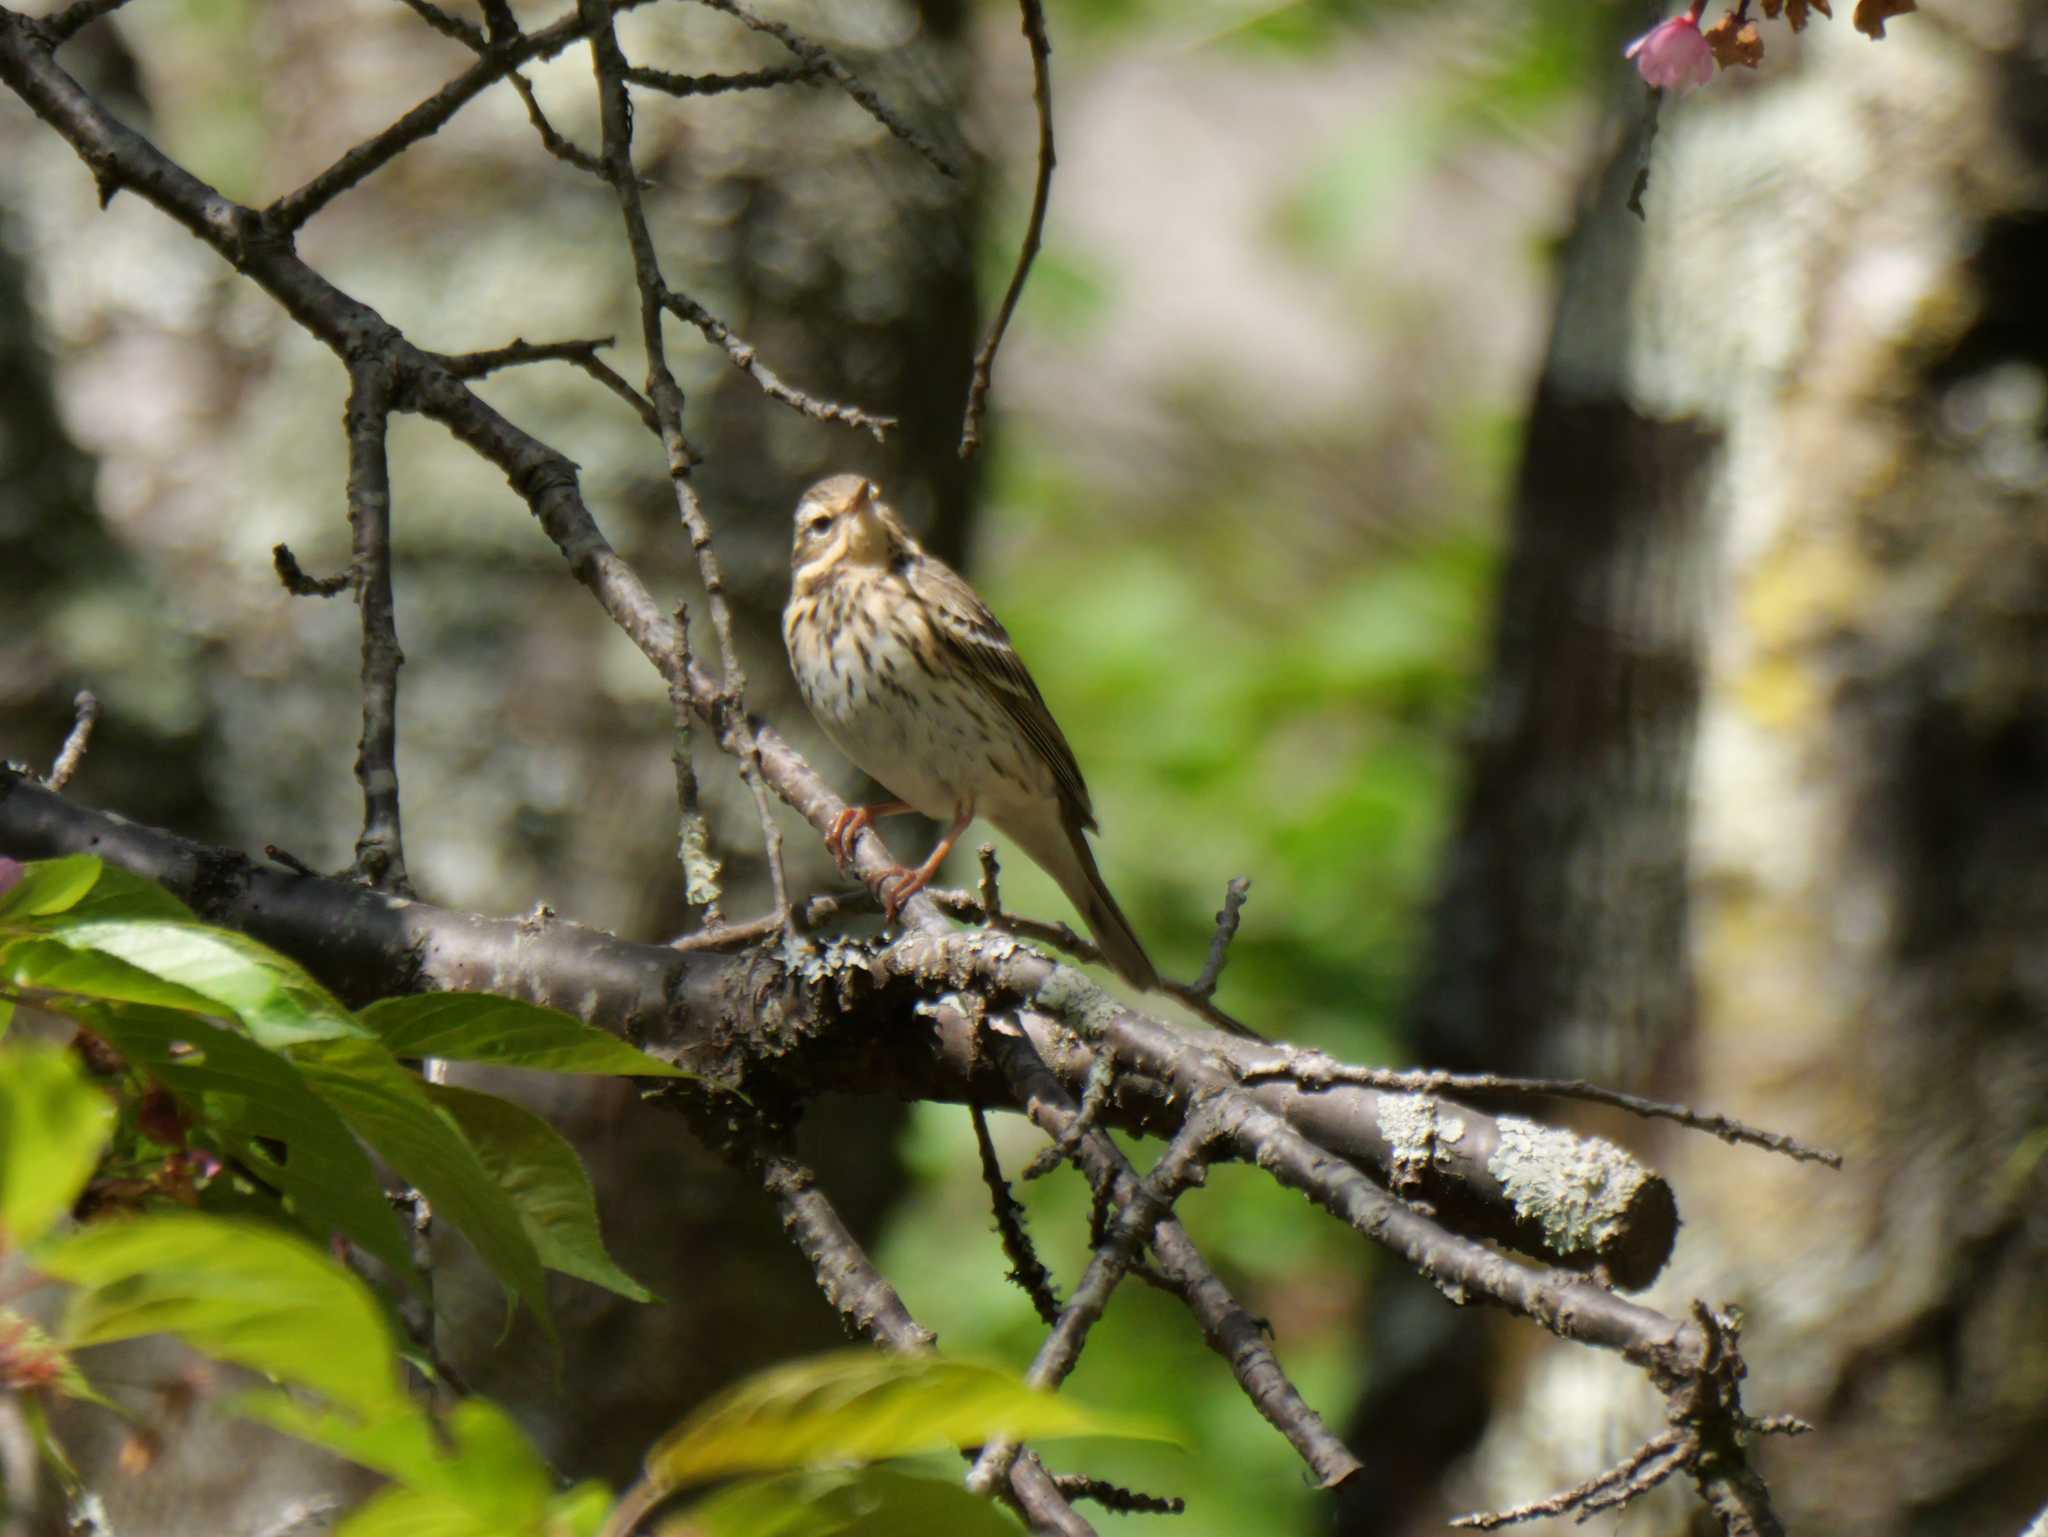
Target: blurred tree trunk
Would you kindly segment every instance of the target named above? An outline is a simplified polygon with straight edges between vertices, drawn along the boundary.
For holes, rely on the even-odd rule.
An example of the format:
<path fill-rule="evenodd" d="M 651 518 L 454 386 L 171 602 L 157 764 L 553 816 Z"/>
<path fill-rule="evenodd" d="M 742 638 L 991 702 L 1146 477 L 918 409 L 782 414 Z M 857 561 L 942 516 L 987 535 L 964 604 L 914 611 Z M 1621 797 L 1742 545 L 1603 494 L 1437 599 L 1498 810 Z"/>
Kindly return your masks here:
<path fill-rule="evenodd" d="M 1804 1415 L 1821 1433 L 1768 1446 L 1763 1463 L 1792 1531 L 1880 1534 L 2017 1531 L 2048 1490 L 2048 1177 L 2048 564 L 2048 4 L 1985 0 L 1899 18 L 1875 47 L 1840 18 L 1796 37 L 1768 26 L 1766 66 L 1664 104 L 1642 223 L 1624 210 L 1639 145 L 1626 143 L 1604 171 L 1566 253 L 1552 346 L 1529 427 L 1490 686 L 1416 1012 L 1424 1061 L 1584 1075 L 1685 1100 L 1841 1149 L 1842 1173 L 1641 1127 L 1601 1127 L 1652 1153 L 1676 1185 L 1686 1226 L 1659 1305 L 1698 1295 L 1745 1309 L 1750 1411 Z M 1508 1505 L 1578 1483 L 1657 1429 L 1657 1407 L 1621 1369 L 1514 1329 L 1471 1371 L 1402 1371 L 1443 1325 L 1398 1300 L 1383 1308 L 1380 1391 L 1365 1426 L 1395 1425 L 1389 1391 L 1448 1424 L 1396 1483 L 1349 1507 L 1347 1531 L 1431 1530 L 1446 1511 Z M 1689 1530 L 1691 1501 L 1672 1498 L 1624 1518 L 1630 1534 Z"/>

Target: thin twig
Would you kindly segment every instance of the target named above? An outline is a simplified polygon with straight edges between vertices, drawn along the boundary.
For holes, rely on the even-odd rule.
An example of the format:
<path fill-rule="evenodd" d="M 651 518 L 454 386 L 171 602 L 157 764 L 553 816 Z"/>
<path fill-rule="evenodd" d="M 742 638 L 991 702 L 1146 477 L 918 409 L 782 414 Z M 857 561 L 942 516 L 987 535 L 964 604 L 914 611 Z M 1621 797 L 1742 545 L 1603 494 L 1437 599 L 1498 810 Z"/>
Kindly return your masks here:
<path fill-rule="evenodd" d="M 991 327 L 975 355 L 958 450 L 962 460 L 971 457 L 981 443 L 981 426 L 995 358 L 1041 244 L 1055 159 L 1050 72 L 1050 44 L 1040 0 L 1020 0 L 1022 29 L 1029 43 L 1033 66 L 1034 100 L 1039 127 L 1037 168 L 1032 205 L 1015 267 Z"/>
<path fill-rule="evenodd" d="M 44 782 L 52 791 L 60 791 L 69 783 L 82 763 L 100 712 L 99 702 L 91 691 L 81 690 L 74 697 L 74 722 Z"/>
<path fill-rule="evenodd" d="M 272 547 L 274 569 L 285 589 L 294 596 L 332 597 L 349 588 L 355 579 L 351 569 L 328 578 L 314 578 L 304 572 L 294 554 L 287 545 L 280 543 Z"/>
<path fill-rule="evenodd" d="M 1683 1469 L 1688 1454 L 1694 1450 L 1690 1433 L 1680 1428 L 1660 1433 L 1637 1448 L 1627 1459 L 1568 1490 L 1502 1511 L 1473 1513 L 1453 1518 L 1450 1526 L 1488 1531 L 1541 1518 L 1580 1513 L 1581 1519 L 1608 1505 L 1617 1504 L 1644 1493 Z"/>
<path fill-rule="evenodd" d="M 678 604 L 674 613 L 677 642 L 676 669 L 670 680 L 670 697 L 675 729 L 673 756 L 679 816 L 677 855 L 684 876 L 684 898 L 687 906 L 704 909 L 703 924 L 708 931 L 724 928 L 718 905 L 721 895 L 721 864 L 711 849 L 708 823 L 701 806 L 691 742 L 693 709 L 687 685 L 689 673 L 688 618 L 686 606 Z"/>
<path fill-rule="evenodd" d="M 1095 1322 L 1101 1317 L 1114 1290 L 1181 1194 L 1204 1180 L 1210 1148 L 1219 1131 L 1206 1105 L 1191 1109 L 1181 1127 L 1151 1171 L 1119 1206 L 1116 1218 L 1095 1249 L 1075 1291 L 1060 1312 L 1025 1376 L 1033 1388 L 1054 1389 L 1072 1372 Z M 966 1479 L 969 1488 L 986 1495 L 1004 1479 L 1018 1448 L 1014 1442 L 999 1440 L 986 1445 Z"/>
<path fill-rule="evenodd" d="M 558 54 L 583 34 L 588 21 L 575 14 L 540 31 L 486 44 L 476 64 L 400 117 L 385 130 L 352 147 L 306 184 L 272 203 L 265 212 L 265 223 L 277 231 L 294 232 L 341 194 L 353 188 L 416 143 L 432 135 L 468 103 L 503 76 L 523 64 Z M 619 0 L 605 12 L 638 4 L 644 0 Z"/>
<path fill-rule="evenodd" d="M 58 42 L 67 40 L 92 22 L 113 12 L 125 4 L 127 0 L 73 0 L 72 4 L 42 22 L 43 29 Z"/>
<path fill-rule="evenodd" d="M 354 769 L 364 796 L 364 823 L 356 845 L 355 872 L 376 889 L 407 897 L 411 892 L 403 848 L 396 756 L 398 673 L 405 661 L 397 637 L 391 570 L 390 522 L 391 502 L 386 446 L 392 395 L 390 374 L 380 361 L 365 360 L 351 366 L 351 390 L 345 416 L 349 448 L 348 513 L 353 542 L 352 568 L 361 618 L 362 730 Z"/>
<path fill-rule="evenodd" d="M 565 361 L 581 369 L 630 405 L 652 433 L 660 434 L 659 422 L 650 401 L 599 357 L 599 350 L 613 346 L 616 338 L 609 337 L 536 344 L 517 339 L 507 346 L 464 354 L 431 354 L 459 379 L 476 379 L 502 368 L 547 361 Z"/>
<path fill-rule="evenodd" d="M 467 21 L 455 16 L 426 0 L 400 0 L 435 30 L 481 52 L 488 46 L 488 40 L 483 32 Z"/>
<path fill-rule="evenodd" d="M 761 16 L 736 0 L 699 0 L 702 4 L 735 17 L 750 29 L 771 36 L 802 61 L 832 79 L 851 98 L 893 134 L 944 175 L 956 179 L 961 175 L 959 168 L 929 140 L 881 101 L 880 97 L 828 51 L 782 23 Z"/>
<path fill-rule="evenodd" d="M 1069 1501 L 1089 1500 L 1117 1513 L 1140 1513 L 1177 1515 L 1185 1513 L 1185 1500 L 1177 1496 L 1154 1496 L 1131 1490 L 1104 1480 L 1077 1474 L 1064 1474 L 1055 1476 L 1055 1485 Z"/>
<path fill-rule="evenodd" d="M 970 1107 L 984 1182 L 990 1194 L 994 1217 L 1005 1254 L 1012 1266 L 1009 1277 L 1025 1291 L 1042 1321 L 1050 1327 L 1057 1322 L 1061 1309 L 1052 1278 L 1037 1255 L 1026 1226 L 1026 1214 L 1010 1190 L 989 1133 L 984 1109 L 978 1102 Z"/>
<path fill-rule="evenodd" d="M 661 299 L 666 308 L 695 327 L 710 341 L 725 352 L 729 360 L 769 396 L 815 420 L 839 423 L 867 431 L 878 442 L 885 442 L 887 433 L 897 425 L 897 418 L 871 413 L 860 407 L 821 399 L 787 384 L 759 358 L 756 348 L 732 331 L 726 323 L 685 294 L 664 288 Z"/>
<path fill-rule="evenodd" d="M 521 72 L 515 70 L 508 73 L 508 79 L 521 100 L 545 150 L 551 155 L 587 173 L 602 177 L 603 171 L 600 161 L 555 129 L 540 104 L 531 84 Z"/>
<path fill-rule="evenodd" d="M 812 83 L 829 75 L 824 65 L 814 62 L 804 62 L 796 65 L 741 73 L 694 75 L 678 74 L 649 67 L 629 65 L 624 76 L 631 84 L 680 98 L 768 88 L 795 83 Z"/>
<path fill-rule="evenodd" d="M 1114 1058 L 1105 1053 L 1097 1056 L 1090 1066 L 1077 1112 L 1024 1169 L 1023 1178 L 1030 1180 L 1044 1177 L 1077 1155 L 1081 1142 L 1095 1126 L 1102 1110 L 1109 1102 L 1116 1082 L 1116 1064 Z"/>
<path fill-rule="evenodd" d="M 1243 907 L 1248 897 L 1250 882 L 1249 877 L 1239 876 L 1228 881 L 1223 908 L 1215 916 L 1216 925 L 1203 971 L 1190 986 L 1190 991 L 1205 998 L 1213 996 L 1228 956 L 1229 949 L 1238 931 Z"/>

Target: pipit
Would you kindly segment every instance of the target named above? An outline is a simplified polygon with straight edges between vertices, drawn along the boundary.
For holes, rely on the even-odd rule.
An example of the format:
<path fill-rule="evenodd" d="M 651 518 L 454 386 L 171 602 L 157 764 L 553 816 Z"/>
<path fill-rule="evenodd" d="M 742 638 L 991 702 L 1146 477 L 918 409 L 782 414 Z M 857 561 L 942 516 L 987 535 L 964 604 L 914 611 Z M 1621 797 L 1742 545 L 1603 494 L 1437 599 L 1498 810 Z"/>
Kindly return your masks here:
<path fill-rule="evenodd" d="M 1157 987 L 1158 974 L 1102 879 L 1085 834 L 1096 827 L 1089 794 L 1072 752 L 1003 627 L 964 579 L 919 545 L 870 481 L 853 474 L 824 479 L 805 493 L 796 508 L 791 597 L 784 614 L 784 634 L 795 678 L 814 717 L 842 753 L 898 799 L 844 810 L 829 833 L 826 845 L 844 867 L 859 832 L 880 817 L 915 811 L 948 825 L 922 865 L 893 867 L 874 882 L 890 921 L 908 898 L 928 884 L 973 817 L 981 815 L 1051 875 L 1078 909 L 1111 967 L 1137 987 Z"/>

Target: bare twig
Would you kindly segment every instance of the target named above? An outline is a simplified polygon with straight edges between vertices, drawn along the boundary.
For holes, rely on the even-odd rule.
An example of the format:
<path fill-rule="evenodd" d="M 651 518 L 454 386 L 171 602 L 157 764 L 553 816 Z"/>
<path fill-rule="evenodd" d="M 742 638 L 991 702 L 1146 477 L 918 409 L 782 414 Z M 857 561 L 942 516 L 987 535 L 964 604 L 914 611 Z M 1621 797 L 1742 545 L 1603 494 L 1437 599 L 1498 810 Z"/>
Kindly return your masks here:
<path fill-rule="evenodd" d="M 1022 29 L 1029 43 L 1033 66 L 1034 100 L 1039 127 L 1036 177 L 1032 204 L 1017 260 L 991 327 L 975 355 L 958 450 L 963 459 L 971 457 L 981 442 L 981 426 L 995 358 L 1041 243 L 1055 161 L 1050 74 L 1050 42 L 1040 0 L 1020 0 Z"/>
<path fill-rule="evenodd" d="M 707 931 L 724 927 L 718 908 L 721 892 L 721 864 L 711 849 L 708 823 L 701 806 L 691 744 L 693 710 L 686 683 L 689 673 L 687 608 L 679 603 L 674 614 L 678 649 L 675 671 L 670 680 L 670 696 L 675 728 L 673 755 L 679 817 L 677 856 L 684 875 L 684 897 L 687 905 L 704 909 L 703 924 Z"/>
<path fill-rule="evenodd" d="M 600 161 L 555 129 L 540 104 L 531 84 L 522 73 L 515 70 L 508 73 L 508 79 L 521 100 L 545 150 L 552 156 L 590 174 L 602 176 L 603 172 Z"/>
<path fill-rule="evenodd" d="M 538 32 L 484 44 L 476 64 L 374 136 L 354 146 L 305 185 L 273 202 L 265 212 L 265 222 L 276 232 L 296 231 L 338 196 L 362 182 L 413 145 L 430 136 L 484 90 L 518 66 L 559 53 L 583 34 L 588 20 L 574 14 Z M 607 10 L 630 8 L 646 0 L 615 0 Z"/>
<path fill-rule="evenodd" d="M 74 722 L 58 752 L 50 773 L 43 782 L 52 791 L 61 791 L 71 780 L 82 763 L 100 712 L 99 702 L 93 692 L 81 690 L 74 697 Z"/>
<path fill-rule="evenodd" d="M 40 24 L 53 39 L 60 42 L 69 39 L 86 26 L 122 7 L 128 0 L 72 0 L 74 2 Z"/>
<path fill-rule="evenodd" d="M 801 36 L 784 24 L 761 16 L 736 0 L 699 0 L 703 4 L 734 17 L 750 29 L 773 37 L 806 65 L 825 74 L 880 123 L 945 176 L 959 178 L 959 168 L 928 139 L 889 108 L 876 93 L 821 46 Z"/>
<path fill-rule="evenodd" d="M 737 335 L 723 321 L 685 294 L 664 288 L 661 302 L 673 313 L 696 327 L 768 396 L 816 420 L 843 424 L 867 431 L 878 442 L 885 441 L 887 433 L 897 425 L 897 419 L 869 412 L 860 407 L 821 399 L 787 384 L 761 360 L 754 346 Z"/>
<path fill-rule="evenodd" d="M 1239 876 L 1228 881 L 1223 908 L 1216 915 L 1216 925 L 1204 969 L 1190 987 L 1191 991 L 1205 998 L 1212 996 L 1217 988 L 1230 946 L 1238 931 L 1243 907 L 1248 897 L 1250 882 L 1249 877 Z"/>
<path fill-rule="evenodd" d="M 349 588 L 354 580 L 353 572 L 346 570 L 335 576 L 315 579 L 303 571 L 296 557 L 286 544 L 273 545 L 273 566 L 282 584 L 293 596 L 332 597 Z"/>
<path fill-rule="evenodd" d="M 1110 1055 L 1102 1054 L 1091 1064 L 1077 1111 L 1026 1167 L 1023 1176 L 1026 1180 L 1041 1178 L 1051 1173 L 1067 1161 L 1078 1157 L 1081 1141 L 1096 1125 L 1103 1108 L 1109 1103 L 1116 1081 L 1116 1063 Z"/>
<path fill-rule="evenodd" d="M 548 361 L 566 361 L 583 370 L 632 407 L 653 433 L 659 434 L 660 425 L 650 402 L 598 356 L 600 350 L 615 345 L 612 337 L 535 344 L 518 339 L 503 347 L 464 354 L 433 354 L 455 377 L 466 380 L 483 377 L 502 368 Z"/>
<path fill-rule="evenodd" d="M 1047 1390 L 1057 1387 L 1073 1370 L 1095 1322 L 1101 1317 L 1113 1292 L 1181 1194 L 1204 1179 L 1209 1148 L 1218 1130 L 1206 1106 L 1195 1106 L 1151 1172 L 1118 1204 L 1117 1215 L 1095 1250 L 1071 1298 L 1060 1311 L 1025 1377 L 1030 1386 Z M 998 1439 L 984 1448 L 967 1478 L 968 1488 L 987 1494 L 1004 1479 L 1017 1451 L 1016 1443 Z"/>
<path fill-rule="evenodd" d="M 484 32 L 465 20 L 455 16 L 426 0 L 400 0 L 435 30 L 465 44 L 479 53 L 486 48 L 488 41 Z"/>
<path fill-rule="evenodd" d="M 391 573 L 390 524 L 391 500 L 385 444 L 392 402 L 391 377 L 382 360 L 365 359 L 350 366 L 351 390 L 345 417 L 349 447 L 348 514 L 353 540 L 352 569 L 361 617 L 362 730 L 354 769 L 364 796 L 364 823 L 356 846 L 355 873 L 375 888 L 403 896 L 411 894 L 403 848 L 396 755 L 398 672 L 404 661 L 397 637 Z"/>
<path fill-rule="evenodd" d="M 767 88 L 794 83 L 812 83 L 829 75 L 825 66 L 815 61 L 780 68 L 728 74 L 685 75 L 642 66 L 628 66 L 624 76 L 631 84 L 677 97 L 688 97 Z"/>
<path fill-rule="evenodd" d="M 988 1129 L 984 1108 L 977 1103 L 969 1108 L 976 1137 L 983 1179 L 991 1198 L 992 1208 L 1003 1249 L 1012 1266 L 1009 1277 L 1023 1289 L 1043 1322 L 1050 1326 L 1057 1322 L 1061 1310 L 1052 1279 L 1037 1255 L 1026 1228 L 1024 1209 L 1015 1199 L 1005 1179 Z"/>
<path fill-rule="evenodd" d="M 1055 1485 L 1069 1501 L 1089 1500 L 1117 1513 L 1141 1513 L 1179 1515 L 1185 1512 L 1185 1501 L 1179 1497 L 1154 1496 L 1127 1489 L 1104 1480 L 1073 1474 L 1056 1475 Z"/>

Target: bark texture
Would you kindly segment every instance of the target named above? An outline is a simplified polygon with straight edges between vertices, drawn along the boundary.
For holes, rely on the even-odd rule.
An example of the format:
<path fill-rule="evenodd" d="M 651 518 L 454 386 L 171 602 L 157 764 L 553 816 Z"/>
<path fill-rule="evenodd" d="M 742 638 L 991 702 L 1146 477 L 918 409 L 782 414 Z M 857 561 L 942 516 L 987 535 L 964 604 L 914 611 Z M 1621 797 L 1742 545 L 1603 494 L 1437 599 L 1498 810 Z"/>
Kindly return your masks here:
<path fill-rule="evenodd" d="M 1897 19 L 1876 46 L 1838 19 L 1795 36 L 1773 28 L 1765 67 L 1664 105 L 1642 223 L 1623 210 L 1639 148 L 1627 143 L 1604 172 L 1566 254 L 1556 327 L 1524 458 L 1492 685 L 1417 1012 L 1432 1055 L 1620 1080 L 1834 1145 L 1850 1159 L 1840 1174 L 1694 1140 L 1634 1133 L 1673 1181 L 1686 1225 L 1661 1302 L 1696 1294 L 1746 1310 L 1750 1410 L 1810 1417 L 1820 1434 L 1771 1446 L 1762 1462 L 1790 1530 L 1874 1534 L 2015 1530 L 2048 1499 L 2048 1190 L 2038 1145 L 2048 1087 L 2048 550 L 2048 88 L 2039 0 L 1981 0 Z M 1600 1362 L 1515 1335 L 1485 1435 L 1447 1495 L 1458 1508 L 1498 1507 L 1579 1482 L 1653 1430 L 1651 1403 Z M 1630 1533 L 1687 1530 L 1684 1500 L 1631 1515 Z"/>

